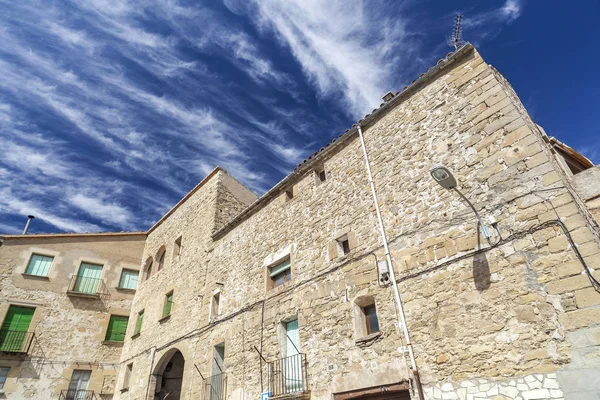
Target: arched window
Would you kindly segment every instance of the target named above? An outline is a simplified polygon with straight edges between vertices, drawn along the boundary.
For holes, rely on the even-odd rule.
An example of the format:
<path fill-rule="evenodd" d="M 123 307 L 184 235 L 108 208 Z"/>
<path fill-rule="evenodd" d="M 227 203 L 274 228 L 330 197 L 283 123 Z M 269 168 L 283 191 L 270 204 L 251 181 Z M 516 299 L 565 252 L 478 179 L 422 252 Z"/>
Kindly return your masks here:
<path fill-rule="evenodd" d="M 159 251 L 157 257 L 157 272 L 163 269 L 165 260 L 166 251 L 164 247 L 162 247 Z"/>
<path fill-rule="evenodd" d="M 152 257 L 149 257 L 146 261 L 143 271 L 144 271 L 144 280 L 147 280 L 151 277 L 152 273 L 153 265 L 153 261 Z"/>

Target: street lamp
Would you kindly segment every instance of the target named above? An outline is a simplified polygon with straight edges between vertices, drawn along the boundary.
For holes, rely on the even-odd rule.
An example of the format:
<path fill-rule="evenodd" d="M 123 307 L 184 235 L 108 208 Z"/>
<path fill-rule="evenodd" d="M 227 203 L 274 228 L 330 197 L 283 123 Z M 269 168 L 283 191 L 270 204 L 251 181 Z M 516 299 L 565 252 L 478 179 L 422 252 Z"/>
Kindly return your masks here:
<path fill-rule="evenodd" d="M 442 164 L 436 164 L 430 169 L 430 173 L 433 178 L 439 185 L 448 190 L 455 190 L 461 197 L 471 208 L 477 217 L 482 235 L 491 246 L 490 238 L 491 236 L 487 228 L 483 223 L 479 214 L 473 205 L 457 188 L 457 182 L 451 171 L 447 167 Z M 491 224 L 497 229 L 497 224 L 494 218 L 490 217 Z"/>

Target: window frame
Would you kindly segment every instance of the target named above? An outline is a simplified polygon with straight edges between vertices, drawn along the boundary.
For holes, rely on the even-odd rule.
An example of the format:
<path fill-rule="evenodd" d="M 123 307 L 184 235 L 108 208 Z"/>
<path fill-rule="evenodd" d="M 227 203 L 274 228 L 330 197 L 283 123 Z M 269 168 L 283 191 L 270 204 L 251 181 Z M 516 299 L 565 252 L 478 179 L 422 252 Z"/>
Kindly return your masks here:
<path fill-rule="evenodd" d="M 180 235 L 174 242 L 174 258 L 178 259 L 181 255 L 183 250 L 182 241 L 182 235 Z"/>
<path fill-rule="evenodd" d="M 221 294 L 220 290 L 218 290 L 211 296 L 210 313 L 210 318 L 211 320 L 215 319 L 220 315 L 221 309 Z"/>
<path fill-rule="evenodd" d="M 163 310 L 162 320 L 168 318 L 172 315 L 173 307 L 174 290 L 171 290 L 171 291 L 165 294 L 165 300 Z"/>
<path fill-rule="evenodd" d="M 145 309 L 143 309 L 137 313 L 136 323 L 135 326 L 134 333 L 132 337 L 135 337 L 141 334 L 141 333 L 145 311 Z"/>
<path fill-rule="evenodd" d="M 133 291 L 137 290 L 137 286 L 139 282 L 139 279 L 140 271 L 127 268 L 123 268 L 121 271 L 117 288 L 119 289 L 128 290 L 133 290 Z M 136 286 L 132 288 L 122 286 L 123 281 L 124 273 L 127 273 L 133 273 L 133 275 L 136 275 L 135 285 Z"/>
<path fill-rule="evenodd" d="M 365 318 L 366 331 L 367 335 L 375 334 L 380 332 L 380 328 L 378 319 L 376 303 L 372 302 L 374 303 L 361 307 L 361 309 Z M 373 325 L 372 327 L 373 322 L 371 316 L 374 316 L 376 326 L 376 330 Z M 367 311 L 373 310 L 372 314 Z"/>
<path fill-rule="evenodd" d="M 121 392 L 125 392 L 129 390 L 130 387 L 133 368 L 133 363 L 130 363 L 126 365 L 124 376 L 123 383 L 121 390 Z"/>
<path fill-rule="evenodd" d="M 123 343 L 125 340 L 127 331 L 127 327 L 129 322 L 129 316 L 119 315 L 115 314 L 111 314 L 109 317 L 109 321 L 107 327 L 104 341 L 110 343 Z M 118 319 L 116 318 L 124 319 L 125 323 L 125 325 L 124 323 L 125 329 L 122 334 L 123 335 L 122 340 L 110 340 L 113 338 L 109 338 L 109 334 L 111 333 L 111 323 L 114 319 Z"/>
<path fill-rule="evenodd" d="M 24 272 L 24 274 L 30 276 L 48 278 L 50 270 L 51 269 L 53 265 L 55 260 L 55 256 L 53 255 L 44 254 L 39 252 L 32 252 L 30 256 Z M 44 275 L 31 273 L 30 269 L 31 263 L 34 257 L 40 257 L 49 258 L 51 259 L 50 264 L 46 270 Z"/>
<path fill-rule="evenodd" d="M 292 257 L 288 256 L 281 259 L 267 268 L 268 284 L 268 289 L 274 289 L 284 285 L 292 280 L 292 267 L 291 258 Z M 275 274 L 274 275 L 273 270 L 280 267 L 285 265 L 286 264 L 288 265 L 280 271 Z M 278 281 L 280 277 L 283 278 L 279 284 Z"/>

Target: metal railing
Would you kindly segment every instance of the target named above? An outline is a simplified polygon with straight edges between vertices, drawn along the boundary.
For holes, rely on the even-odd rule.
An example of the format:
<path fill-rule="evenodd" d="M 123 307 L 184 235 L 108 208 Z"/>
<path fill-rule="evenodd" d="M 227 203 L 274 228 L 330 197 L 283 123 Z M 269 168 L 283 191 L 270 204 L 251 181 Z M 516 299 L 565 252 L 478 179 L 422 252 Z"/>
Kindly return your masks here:
<path fill-rule="evenodd" d="M 308 386 L 307 363 L 305 354 L 298 354 L 276 360 L 268 363 L 269 382 L 269 386 L 271 390 L 271 395 L 274 396 L 285 394 L 308 391 Z"/>
<path fill-rule="evenodd" d="M 205 395 L 204 400 L 224 400 L 226 393 L 226 373 L 221 373 L 213 375 L 205 380 Z"/>
<path fill-rule="evenodd" d="M 8 330 L 0 330 L 0 352 L 9 353 L 28 353 L 32 342 L 35 336 L 33 332 L 20 331 Z"/>
<path fill-rule="evenodd" d="M 80 276 L 74 276 L 72 277 L 67 293 L 73 293 L 94 296 L 96 296 L 107 293 L 106 287 L 103 279 L 96 278 L 92 278 Z"/>
<path fill-rule="evenodd" d="M 94 391 L 88 390 L 68 389 L 66 390 L 62 390 L 60 394 L 59 400 L 94 400 L 96 399 Z"/>

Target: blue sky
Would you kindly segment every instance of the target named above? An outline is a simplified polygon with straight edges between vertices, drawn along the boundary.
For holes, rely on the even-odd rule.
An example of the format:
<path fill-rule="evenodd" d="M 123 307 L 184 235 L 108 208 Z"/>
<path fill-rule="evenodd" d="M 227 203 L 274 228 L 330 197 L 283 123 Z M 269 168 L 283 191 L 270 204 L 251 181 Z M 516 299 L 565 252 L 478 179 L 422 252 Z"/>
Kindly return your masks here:
<path fill-rule="evenodd" d="M 600 90 L 597 76 L 600 3 L 529 0 L 466 1 L 250 0 L 199 1 L 149 0 L 140 5 L 119 0 L 32 1 L 0 1 L 0 146 L 0 233 L 19 233 L 29 213 L 37 215 L 30 232 L 146 230 L 218 164 L 260 195 L 293 170 L 294 166 L 381 103 L 383 93 L 400 90 L 451 50 L 446 43 L 455 13 L 464 13 L 464 37 L 509 80 L 536 121 L 549 133 L 589 156 L 596 163 L 600 162 L 600 140 L 595 119 L 600 105 Z"/>

